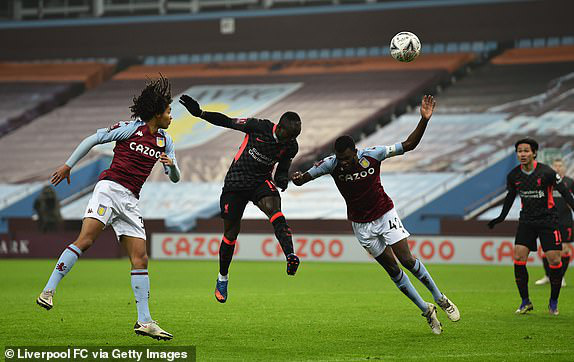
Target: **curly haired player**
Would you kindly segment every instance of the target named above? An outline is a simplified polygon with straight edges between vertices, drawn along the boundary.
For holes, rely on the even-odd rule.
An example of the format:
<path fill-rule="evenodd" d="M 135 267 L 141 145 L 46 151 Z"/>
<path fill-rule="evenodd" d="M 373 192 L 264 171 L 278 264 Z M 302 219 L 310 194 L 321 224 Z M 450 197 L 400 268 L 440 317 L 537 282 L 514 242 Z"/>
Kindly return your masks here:
<path fill-rule="evenodd" d="M 119 122 L 108 128 L 101 129 L 81 142 L 66 162 L 56 170 L 51 179 L 52 185 L 58 185 L 64 178 L 70 184 L 70 172 L 73 166 L 96 145 L 115 141 L 114 156 L 110 167 L 101 173 L 85 212 L 81 231 L 77 239 L 63 251 L 43 291 L 37 299 L 37 304 L 49 311 L 53 306 L 53 296 L 57 286 L 61 280 L 71 269 L 82 253 L 91 247 L 104 228 L 111 224 L 119 241 L 125 246 L 131 261 L 131 282 L 136 301 L 138 318 L 133 330 L 137 334 L 165 340 L 173 339 L 172 335 L 160 328 L 150 315 L 148 304 L 150 286 L 148 275 L 148 258 L 146 248 L 146 235 L 140 210 L 138 206 L 139 193 L 157 160 L 163 164 L 165 172 L 174 183 L 179 181 L 180 175 L 176 161 L 173 141 L 165 131 L 171 123 L 171 88 L 168 80 L 160 76 L 158 80 L 150 81 L 138 97 L 134 97 L 131 109 L 133 121 Z"/>

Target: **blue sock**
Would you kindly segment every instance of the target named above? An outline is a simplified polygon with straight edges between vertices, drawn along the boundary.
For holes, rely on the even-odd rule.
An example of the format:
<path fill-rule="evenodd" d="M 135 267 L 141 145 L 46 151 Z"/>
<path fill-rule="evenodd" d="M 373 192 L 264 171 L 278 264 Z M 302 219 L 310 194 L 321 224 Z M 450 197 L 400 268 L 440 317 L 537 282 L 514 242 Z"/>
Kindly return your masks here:
<path fill-rule="evenodd" d="M 413 274 L 416 277 L 427 287 L 432 294 L 435 301 L 437 301 L 442 298 L 443 294 L 439 290 L 434 281 L 423 264 L 417 258 L 415 261 L 414 267 L 410 270 Z"/>
<path fill-rule="evenodd" d="M 79 248 L 72 244 L 70 244 L 62 253 L 60 257 L 57 262 L 56 266 L 49 279 L 43 291 L 50 290 L 55 291 L 56 287 L 64 276 L 68 273 L 83 252 Z"/>
<path fill-rule="evenodd" d="M 420 310 L 424 313 L 427 311 L 428 307 L 427 303 L 423 300 L 419 294 L 410 281 L 407 275 L 401 270 L 399 274 L 395 278 L 391 278 L 402 292 L 418 306 Z"/>
<path fill-rule="evenodd" d="M 136 305 L 138 316 L 138 321 L 145 323 L 152 321 L 148 305 L 150 286 L 148 274 L 148 269 L 137 269 L 131 271 L 131 283 L 132 287 L 135 297 L 136 301 Z"/>

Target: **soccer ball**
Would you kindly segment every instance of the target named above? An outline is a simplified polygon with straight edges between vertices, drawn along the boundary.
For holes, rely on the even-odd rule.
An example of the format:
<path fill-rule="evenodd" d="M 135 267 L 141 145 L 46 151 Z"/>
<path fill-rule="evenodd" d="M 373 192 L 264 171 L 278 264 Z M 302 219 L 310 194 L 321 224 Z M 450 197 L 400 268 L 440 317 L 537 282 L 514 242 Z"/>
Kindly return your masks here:
<path fill-rule="evenodd" d="M 401 62 L 411 62 L 419 56 L 421 48 L 421 43 L 417 36 L 410 32 L 400 32 L 393 37 L 390 44 L 390 53 L 393 58 Z"/>

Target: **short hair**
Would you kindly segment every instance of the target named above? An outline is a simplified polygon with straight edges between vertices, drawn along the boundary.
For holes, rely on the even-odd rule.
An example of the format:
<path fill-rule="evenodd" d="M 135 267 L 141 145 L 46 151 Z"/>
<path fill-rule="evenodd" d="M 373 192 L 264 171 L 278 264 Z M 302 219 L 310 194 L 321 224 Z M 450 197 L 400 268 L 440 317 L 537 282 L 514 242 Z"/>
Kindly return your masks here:
<path fill-rule="evenodd" d="M 337 138 L 334 145 L 335 151 L 340 153 L 345 151 L 348 149 L 354 150 L 356 147 L 355 142 L 351 136 L 347 135 L 344 135 Z"/>
<path fill-rule="evenodd" d="M 133 105 L 129 107 L 132 113 L 132 118 L 139 118 L 145 122 L 149 121 L 156 115 L 161 114 L 165 111 L 172 101 L 171 92 L 171 86 L 168 79 L 164 77 L 160 73 L 160 78 L 154 81 L 148 79 L 146 86 L 138 97 L 133 97 Z"/>
<path fill-rule="evenodd" d="M 553 158 L 552 163 L 556 162 L 560 162 L 564 163 L 564 160 L 560 157 L 558 157 L 554 159 Z"/>
<path fill-rule="evenodd" d="M 286 111 L 280 118 L 279 123 L 283 126 L 285 126 L 290 127 L 288 126 L 294 123 L 301 123 L 301 119 L 299 115 L 295 112 L 290 111 Z"/>
<path fill-rule="evenodd" d="M 529 144 L 533 152 L 533 153 L 537 153 L 539 147 L 538 142 L 531 138 L 527 137 L 519 140 L 515 143 L 515 151 L 517 151 L 518 147 L 518 145 L 523 144 Z"/>

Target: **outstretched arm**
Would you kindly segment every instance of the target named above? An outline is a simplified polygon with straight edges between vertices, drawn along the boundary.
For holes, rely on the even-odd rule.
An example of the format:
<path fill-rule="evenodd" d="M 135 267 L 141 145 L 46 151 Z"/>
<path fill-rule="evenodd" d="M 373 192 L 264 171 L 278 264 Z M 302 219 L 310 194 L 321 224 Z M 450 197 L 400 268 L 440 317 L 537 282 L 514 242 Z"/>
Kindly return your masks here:
<path fill-rule="evenodd" d="M 201 118 L 212 124 L 217 126 L 239 130 L 244 132 L 245 128 L 246 120 L 242 119 L 238 120 L 233 119 L 221 113 L 217 112 L 213 112 L 203 111 L 200 107 L 199 103 L 194 99 L 187 95 L 182 95 L 179 101 L 192 115 L 196 117 Z"/>
<path fill-rule="evenodd" d="M 317 162 L 307 171 L 303 173 L 298 171 L 294 173 L 291 177 L 291 179 L 296 186 L 301 186 L 306 183 L 323 175 L 331 173 L 334 169 L 336 164 L 336 160 L 335 156 L 330 156 L 326 158 Z"/>
<path fill-rule="evenodd" d="M 301 173 L 303 172 L 298 171 L 292 174 L 291 178 L 292 182 L 297 186 L 301 186 L 306 183 L 314 179 L 313 178 L 308 172 Z"/>
<path fill-rule="evenodd" d="M 97 134 L 94 134 L 84 139 L 79 145 L 78 145 L 64 165 L 60 166 L 53 174 L 51 179 L 51 183 L 55 186 L 59 184 L 63 179 L 66 179 L 68 184 L 70 184 L 70 174 L 72 167 L 88 153 L 95 145 L 99 144 Z"/>
<path fill-rule="evenodd" d="M 421 117 L 420 121 L 415 129 L 402 144 L 404 152 L 410 151 L 416 148 L 422 138 L 427 126 L 428 122 L 431 117 L 436 104 L 436 103 L 432 95 L 425 95 L 422 100 L 420 109 Z"/>

